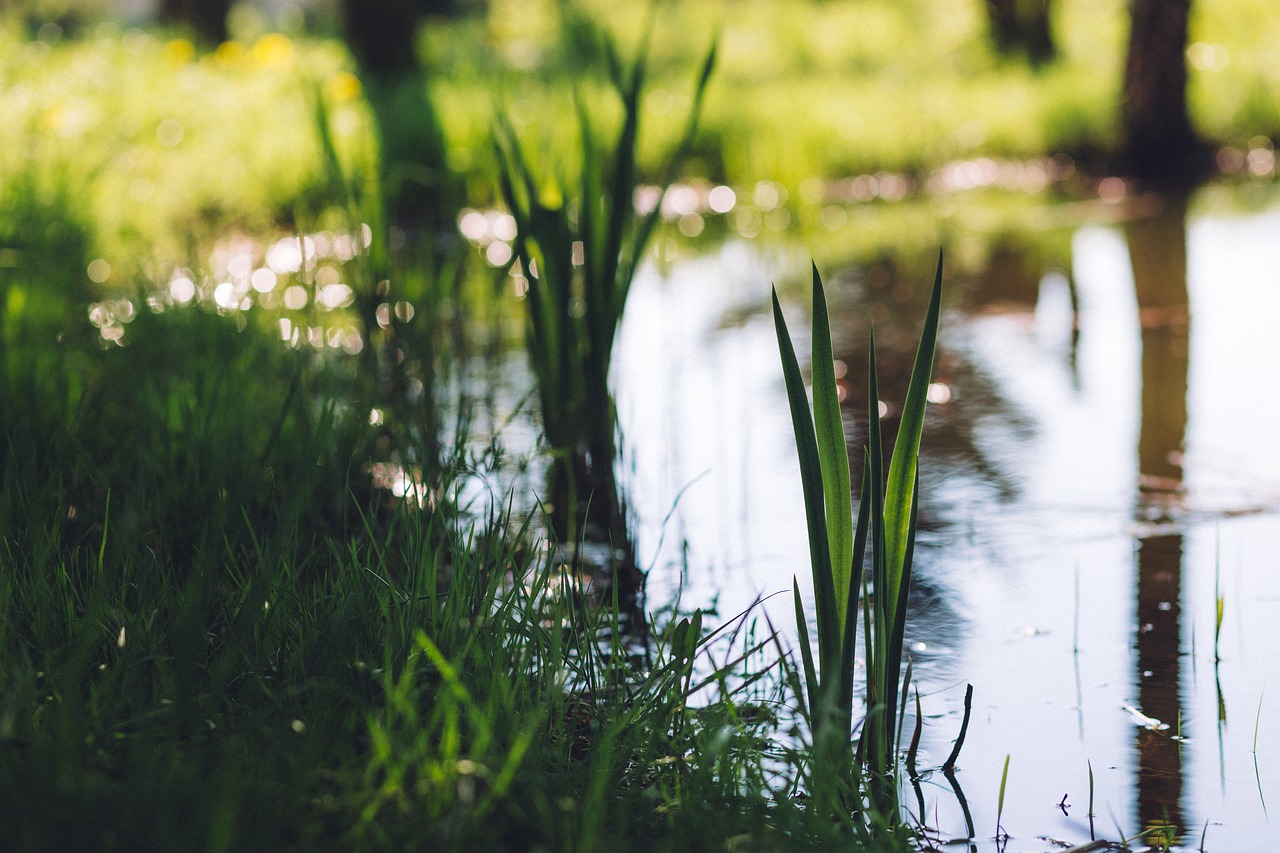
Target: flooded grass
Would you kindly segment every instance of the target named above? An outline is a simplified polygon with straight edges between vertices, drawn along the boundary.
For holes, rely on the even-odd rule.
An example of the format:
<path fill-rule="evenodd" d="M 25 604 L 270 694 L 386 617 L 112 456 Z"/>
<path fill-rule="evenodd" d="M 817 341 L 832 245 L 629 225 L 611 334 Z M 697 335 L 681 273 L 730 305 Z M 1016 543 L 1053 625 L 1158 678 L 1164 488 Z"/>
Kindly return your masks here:
<path fill-rule="evenodd" d="M 539 174 L 530 164 L 528 142 L 521 142 L 508 115 L 500 111 L 494 130 L 502 196 L 516 223 L 515 265 L 511 272 L 527 309 L 526 344 L 539 398 L 545 436 L 554 460 L 545 495 L 555 537 L 573 547 L 581 538 L 607 543 L 623 555 L 620 567 L 608 566 L 620 583 L 628 571 L 635 575 L 633 544 L 626 529 L 625 500 L 615 479 L 618 436 L 614 404 L 609 385 L 614 343 L 633 278 L 663 212 L 662 200 L 692 144 L 717 53 L 712 46 L 696 78 L 682 140 L 670 153 L 650 211 L 636 212 L 636 198 L 640 180 L 636 159 L 641 136 L 640 109 L 650 72 L 647 35 L 641 42 L 634 59 L 624 62 L 614 41 L 587 22 L 571 22 L 606 70 L 623 113 L 619 128 L 603 146 L 597 139 L 603 122 L 589 112 L 580 89 L 573 90 L 581 161 L 575 172 L 561 163 L 554 174 Z M 553 122 L 542 122 L 538 130 L 545 134 Z M 637 591 L 633 579 L 628 594 L 633 599 Z"/>

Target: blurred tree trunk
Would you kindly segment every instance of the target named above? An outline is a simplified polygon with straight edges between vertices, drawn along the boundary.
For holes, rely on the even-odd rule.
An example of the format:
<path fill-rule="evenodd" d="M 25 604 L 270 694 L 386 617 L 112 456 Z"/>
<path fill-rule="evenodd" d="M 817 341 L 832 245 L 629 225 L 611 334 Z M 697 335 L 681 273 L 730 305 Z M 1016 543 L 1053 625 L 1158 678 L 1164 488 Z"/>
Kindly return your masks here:
<path fill-rule="evenodd" d="M 1211 152 L 1192 127 L 1186 98 L 1187 74 L 1185 55 L 1188 38 L 1188 20 L 1191 0 L 1132 0 L 1130 37 L 1123 84 L 1122 113 L 1123 138 L 1117 164 L 1120 172 L 1154 185 L 1171 185 L 1195 183 L 1207 176 L 1212 167 Z"/>
<path fill-rule="evenodd" d="M 227 18 L 232 0 L 161 0 L 159 12 L 159 20 L 164 24 L 190 27 L 198 39 L 209 44 L 219 44 L 228 39 Z"/>
<path fill-rule="evenodd" d="M 991 29 L 992 39 L 998 52 L 1005 56 L 1021 54 L 1034 66 L 1044 65 L 1054 60 L 1057 54 L 1050 23 L 1052 0 L 987 0 L 987 8 Z"/>
<path fill-rule="evenodd" d="M 416 40 L 419 24 L 431 7 L 418 0 L 340 0 L 343 34 L 357 63 L 368 102 L 375 116 L 382 154 L 384 189 L 390 217 L 398 225 L 431 229 L 453 220 L 455 182 L 447 167 L 443 131 L 429 95 L 427 75 L 417 57 Z"/>
<path fill-rule="evenodd" d="M 364 75 L 376 78 L 379 83 L 386 84 L 406 78 L 419 70 L 414 40 L 421 11 L 413 0 L 341 0 L 341 16 L 344 35 L 349 46 Z"/>

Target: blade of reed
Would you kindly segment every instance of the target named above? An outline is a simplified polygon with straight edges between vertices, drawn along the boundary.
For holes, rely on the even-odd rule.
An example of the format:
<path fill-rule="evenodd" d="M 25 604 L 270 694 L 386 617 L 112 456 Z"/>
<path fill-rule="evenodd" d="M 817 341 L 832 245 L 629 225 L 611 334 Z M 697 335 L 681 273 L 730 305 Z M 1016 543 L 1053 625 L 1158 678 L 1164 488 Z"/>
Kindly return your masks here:
<path fill-rule="evenodd" d="M 819 660 L 826 665 L 839 645 L 838 620 L 826 523 L 821 461 L 806 392 L 797 359 L 775 289 L 772 300 L 776 332 L 800 464 L 816 602 L 819 652 Z"/>
<path fill-rule="evenodd" d="M 861 500 L 853 543 L 852 568 L 844 605 L 846 618 L 842 637 L 839 698 L 842 717 L 851 731 L 856 652 L 857 618 L 860 601 L 859 595 L 863 582 L 863 568 L 869 531 L 871 504 L 869 500 Z M 869 495 L 871 490 L 869 483 L 870 471 L 864 466 L 861 495 Z"/>
<path fill-rule="evenodd" d="M 866 465 L 870 475 L 866 479 L 871 489 L 862 496 L 871 503 L 872 566 L 872 600 L 871 605 L 872 629 L 868 636 L 868 682 L 867 707 L 869 719 L 873 717 L 875 708 L 885 700 L 883 680 L 887 664 L 883 639 L 889 634 L 886 616 L 888 612 L 885 543 L 885 509 L 883 495 L 883 448 L 881 435 L 875 334 L 873 327 L 870 334 L 868 366 L 868 440 L 866 448 Z"/>
<path fill-rule="evenodd" d="M 664 196 L 691 150 L 697 131 L 709 82 L 718 60 L 718 50 L 719 36 L 713 40 L 704 60 L 694 92 L 693 103 L 680 142 L 662 174 L 658 186 L 662 187 Z M 631 278 L 631 272 L 637 264 L 654 228 L 659 220 L 662 210 L 662 197 L 653 209 L 637 223 L 627 263 L 628 267 L 622 271 L 627 273 L 620 277 L 629 282 Z M 624 301 L 627 293 L 623 290 L 616 294 L 616 298 Z"/>
<path fill-rule="evenodd" d="M 918 473 L 912 492 L 906 552 L 901 576 L 902 590 L 896 598 L 897 609 L 893 616 L 892 631 L 888 641 L 887 702 L 889 707 L 893 707 L 898 687 L 897 675 L 901 668 L 904 641 L 907 603 L 917 526 L 918 506 Z M 900 714 L 899 724 L 903 721 Z"/>
<path fill-rule="evenodd" d="M 902 577 L 910 541 L 911 514 L 917 476 L 918 458 L 927 401 L 927 391 L 931 376 L 936 345 L 941 296 L 943 257 L 940 250 L 933 288 L 903 410 L 885 488 L 885 542 L 887 551 L 888 613 L 897 613 L 897 598 L 902 586 Z"/>
<path fill-rule="evenodd" d="M 1004 832 L 1002 825 L 1002 817 L 1007 783 L 1010 760 L 1011 756 L 1007 754 L 1004 764 L 1000 782 L 997 805 L 997 817 L 996 836 L 998 840 Z"/>
<path fill-rule="evenodd" d="M 807 621 L 797 580 L 793 576 L 793 596 L 796 612 L 797 629 L 805 680 L 805 686 L 811 715 L 815 713 L 818 706 L 818 679 L 813 657 L 810 638 L 807 625 Z"/>
<path fill-rule="evenodd" d="M 853 556 L 853 526 L 850 475 L 846 439 L 840 410 L 831 339 L 828 310 L 822 281 L 815 263 L 813 270 L 812 384 L 814 417 L 825 504 L 825 522 L 833 579 L 833 589 L 840 632 L 847 630 L 847 611 Z"/>
<path fill-rule="evenodd" d="M 605 229 L 601 260 L 601 285 L 614 316 L 620 316 L 625 299 L 625 291 L 630 282 L 620 283 L 618 273 L 628 223 L 634 216 L 632 196 L 635 185 L 635 157 L 640 125 L 640 97 L 644 82 L 653 23 L 653 10 L 651 9 L 645 25 L 635 59 L 631 67 L 630 79 L 617 87 L 623 102 L 623 124 L 618 135 L 609 185 L 611 204 Z"/>

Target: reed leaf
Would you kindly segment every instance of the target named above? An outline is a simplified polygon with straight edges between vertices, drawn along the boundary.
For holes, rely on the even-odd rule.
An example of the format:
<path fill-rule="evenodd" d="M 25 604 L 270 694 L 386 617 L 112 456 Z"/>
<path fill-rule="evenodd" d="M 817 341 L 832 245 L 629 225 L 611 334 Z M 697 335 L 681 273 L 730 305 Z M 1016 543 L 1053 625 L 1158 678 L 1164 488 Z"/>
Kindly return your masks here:
<path fill-rule="evenodd" d="M 775 290 L 772 297 L 776 331 L 795 437 L 800 460 L 801 480 L 805 506 L 817 616 L 819 660 L 825 669 L 832 661 L 831 655 L 838 646 L 840 620 L 836 608 L 831 556 L 827 528 L 823 480 L 823 466 L 802 375 Z"/>
<path fill-rule="evenodd" d="M 813 405 L 817 444 L 825 504 L 825 526 L 828 539 L 836 614 L 840 631 L 846 631 L 847 605 L 853 561 L 853 526 L 850 477 L 847 447 L 839 403 L 837 380 L 835 374 L 827 305 L 821 279 L 815 263 L 813 267 L 813 322 L 812 345 Z"/>
<path fill-rule="evenodd" d="M 897 612 L 897 594 L 903 587 L 903 576 L 911 543 L 911 529 L 919 453 L 936 344 L 940 310 L 943 258 L 940 251 L 931 296 L 902 414 L 885 488 L 885 544 L 887 553 L 888 587 L 889 591 L 888 612 Z"/>
<path fill-rule="evenodd" d="M 902 676 L 907 596 L 912 575 L 919 497 L 918 455 L 937 336 L 941 289 L 941 257 L 887 475 L 881 425 L 875 337 L 872 330 L 868 363 L 868 429 L 857 519 L 853 520 L 848 453 L 840 411 L 825 291 L 816 266 L 813 273 L 812 413 L 798 362 L 776 292 L 771 297 L 775 326 L 800 466 L 816 611 L 818 658 L 815 666 L 798 581 L 793 586 L 801 651 L 814 752 L 810 773 L 813 794 L 828 808 L 860 808 L 862 780 L 869 781 L 870 806 L 880 819 L 896 824 L 898 749 L 910 675 Z M 862 602 L 866 656 L 865 714 L 856 752 L 851 752 L 857 615 Z"/>
<path fill-rule="evenodd" d="M 810 714 L 818 707 L 818 677 L 812 653 L 812 648 L 803 603 L 797 581 L 793 577 L 793 598 L 795 606 L 798 636 L 805 679 L 805 684 Z"/>
<path fill-rule="evenodd" d="M 499 169 L 498 188 L 518 227 L 514 253 L 523 265 L 528 283 L 526 344 L 537 384 L 547 442 L 558 465 L 551 496 L 554 532 L 562 538 L 575 539 L 575 521 L 583 512 L 578 500 L 595 499 L 587 511 L 618 545 L 629 540 L 613 467 L 616 456 L 616 412 L 608 383 L 613 349 L 632 279 L 647 249 L 660 207 L 639 217 L 633 203 L 640 179 L 637 159 L 641 130 L 641 107 L 648 73 L 651 14 L 633 60 L 624 63 L 612 39 L 586 20 L 578 21 L 569 16 L 566 23 L 576 23 L 596 39 L 623 116 L 620 125 L 602 144 L 599 125 L 580 90 L 572 92 L 580 156 L 576 172 L 563 169 L 552 176 L 534 174 L 509 119 L 500 108 L 494 121 L 494 146 Z M 663 191 L 677 173 L 694 139 L 716 51 L 712 48 L 700 70 L 682 141 L 667 160 L 660 187 Z"/>

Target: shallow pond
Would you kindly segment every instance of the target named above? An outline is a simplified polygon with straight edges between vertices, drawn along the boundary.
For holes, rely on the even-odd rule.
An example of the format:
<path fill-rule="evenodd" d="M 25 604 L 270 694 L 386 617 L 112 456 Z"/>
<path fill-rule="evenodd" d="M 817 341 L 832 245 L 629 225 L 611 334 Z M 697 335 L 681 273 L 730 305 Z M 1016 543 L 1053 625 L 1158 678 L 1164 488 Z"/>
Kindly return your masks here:
<path fill-rule="evenodd" d="M 1090 798 L 1097 837 L 1113 839 L 1168 822 L 1183 828 L 1182 845 L 1212 851 L 1253 850 L 1268 833 L 1268 808 L 1280 809 L 1280 512 L 1280 392 L 1280 207 L 1235 213 L 1216 191 L 1186 202 L 1139 198 L 1080 210 L 1034 251 L 1015 242 L 986 248 L 981 261 L 949 269 L 944 328 L 922 458 L 921 540 L 907 636 L 923 703 L 926 763 L 941 763 L 958 731 L 966 682 L 975 686 L 972 719 L 956 775 L 972 818 L 941 773 L 925 777 L 921 787 L 925 821 L 959 849 L 994 850 L 1002 769 L 1010 757 L 1002 823 L 1009 851 L 1043 851 L 1091 839 Z M 773 281 L 799 281 L 809 268 L 804 248 L 734 239 L 701 256 L 644 272 L 632 290 L 614 369 L 642 562 L 652 565 L 649 597 L 657 604 L 680 592 L 684 607 L 716 604 L 725 618 L 790 585 L 794 574 L 808 595 L 808 557 L 798 467 L 767 298 Z M 864 431 L 867 319 L 875 319 L 890 432 L 894 397 L 903 393 L 933 258 L 882 260 L 825 272 L 831 294 L 836 357 L 847 365 L 846 429 L 856 442 Z M 791 287 L 787 311 L 799 352 L 808 353 L 807 287 Z M 772 624 L 794 637 L 794 615 L 788 595 L 765 603 Z"/>

